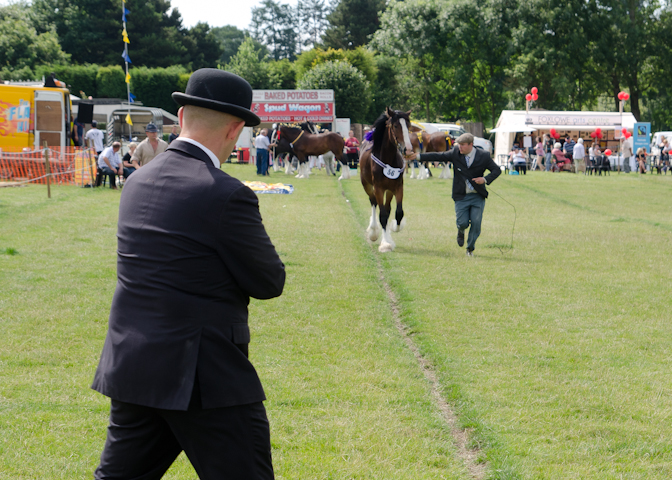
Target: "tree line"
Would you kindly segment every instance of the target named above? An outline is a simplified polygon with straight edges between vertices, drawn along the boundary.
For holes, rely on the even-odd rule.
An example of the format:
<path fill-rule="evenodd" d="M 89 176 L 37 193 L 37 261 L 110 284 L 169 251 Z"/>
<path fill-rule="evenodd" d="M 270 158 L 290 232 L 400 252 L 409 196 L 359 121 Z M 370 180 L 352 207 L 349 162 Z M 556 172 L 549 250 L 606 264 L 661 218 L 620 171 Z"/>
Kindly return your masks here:
<path fill-rule="evenodd" d="M 493 127 L 502 109 L 524 109 L 525 95 L 535 85 L 539 90 L 539 99 L 532 106 L 548 110 L 618 110 L 618 92 L 625 90 L 631 94 L 626 106 L 638 120 L 652 121 L 655 129 L 667 128 L 672 120 L 667 92 L 672 81 L 672 43 L 666 34 L 672 23 L 672 11 L 668 0 L 570 0 L 553 4 L 539 0 L 339 0 L 299 0 L 295 7 L 268 0 L 253 9 L 249 30 L 229 26 L 212 28 L 204 22 L 185 29 L 178 9 L 171 9 L 170 0 L 127 0 L 130 53 L 134 67 L 170 69 L 174 85 L 184 85 L 189 72 L 202 67 L 221 67 L 243 75 L 255 88 L 334 88 L 338 115 L 370 124 L 387 104 L 402 109 L 413 109 L 415 118 L 430 121 L 478 121 Z M 0 8 L 0 74 L 4 79 L 26 78 L 49 65 L 121 65 L 120 7 L 111 0 L 35 0 Z"/>

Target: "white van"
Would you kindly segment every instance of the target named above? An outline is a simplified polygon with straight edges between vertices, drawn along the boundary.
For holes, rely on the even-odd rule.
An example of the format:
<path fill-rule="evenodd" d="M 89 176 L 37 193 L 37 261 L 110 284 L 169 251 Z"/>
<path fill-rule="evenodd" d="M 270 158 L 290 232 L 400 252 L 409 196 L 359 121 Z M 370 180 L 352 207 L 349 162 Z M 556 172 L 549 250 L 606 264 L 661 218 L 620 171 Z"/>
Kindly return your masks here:
<path fill-rule="evenodd" d="M 650 148 L 652 154 L 656 155 L 660 154 L 660 150 L 659 146 L 662 141 L 663 137 L 667 138 L 669 143 L 672 144 L 672 131 L 662 131 L 660 132 L 655 132 L 652 136 Z"/>

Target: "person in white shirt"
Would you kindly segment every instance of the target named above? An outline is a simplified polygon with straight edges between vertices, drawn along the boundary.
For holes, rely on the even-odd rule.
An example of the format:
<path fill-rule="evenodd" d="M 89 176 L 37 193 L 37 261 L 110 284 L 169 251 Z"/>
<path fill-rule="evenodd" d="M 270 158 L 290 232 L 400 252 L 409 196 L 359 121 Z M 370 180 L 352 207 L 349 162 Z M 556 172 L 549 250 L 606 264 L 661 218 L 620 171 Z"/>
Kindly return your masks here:
<path fill-rule="evenodd" d="M 120 142 L 114 142 L 111 147 L 108 147 L 101 152 L 98 158 L 98 167 L 101 172 L 101 176 L 96 184 L 100 185 L 100 178 L 104 175 L 108 175 L 111 189 L 117 189 L 116 184 L 116 175 L 123 176 L 123 168 L 119 154 L 121 147 Z"/>
<path fill-rule="evenodd" d="M 584 141 L 582 138 L 578 138 L 578 143 L 574 146 L 573 151 L 573 159 L 575 167 L 575 173 L 581 171 L 585 173 L 586 169 L 585 156 L 585 150 Z"/>
<path fill-rule="evenodd" d="M 89 147 L 93 147 L 99 156 L 104 147 L 103 141 L 104 139 L 104 134 L 101 130 L 97 129 L 97 121 L 93 120 L 92 123 L 92 128 L 86 133 L 85 138 Z"/>
<path fill-rule="evenodd" d="M 623 158 L 623 169 L 624 173 L 628 173 L 632 170 L 635 170 L 636 166 L 634 165 L 635 161 L 633 149 L 633 143 L 632 136 L 626 140 L 624 136 L 621 136 L 622 145 L 621 150 Z"/>
<path fill-rule="evenodd" d="M 257 152 L 257 175 L 268 175 L 268 169 L 269 151 L 270 141 L 268 137 L 268 130 L 264 128 L 260 131 L 259 135 L 255 139 L 255 145 Z"/>

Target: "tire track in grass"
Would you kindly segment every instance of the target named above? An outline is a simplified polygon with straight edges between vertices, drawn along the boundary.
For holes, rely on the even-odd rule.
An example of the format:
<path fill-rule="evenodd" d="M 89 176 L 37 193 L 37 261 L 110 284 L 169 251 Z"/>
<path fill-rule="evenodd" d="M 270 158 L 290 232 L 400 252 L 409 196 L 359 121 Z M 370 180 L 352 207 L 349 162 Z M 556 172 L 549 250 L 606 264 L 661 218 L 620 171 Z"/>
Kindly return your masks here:
<path fill-rule="evenodd" d="M 487 463 L 479 461 L 480 448 L 469 448 L 470 438 L 470 430 L 460 428 L 457 415 L 441 393 L 440 384 L 433 365 L 422 354 L 409 333 L 409 328 L 402 322 L 400 303 L 385 276 L 380 256 L 376 254 L 376 263 L 380 280 L 388 297 L 391 313 L 396 327 L 408 348 L 413 354 L 425 377 L 430 386 L 431 393 L 435 403 L 444 421 L 448 426 L 457 449 L 457 455 L 464 464 L 472 478 L 476 480 L 486 479 Z M 341 184 L 341 193 L 348 203 L 352 214 L 356 217 L 357 215 Z"/>

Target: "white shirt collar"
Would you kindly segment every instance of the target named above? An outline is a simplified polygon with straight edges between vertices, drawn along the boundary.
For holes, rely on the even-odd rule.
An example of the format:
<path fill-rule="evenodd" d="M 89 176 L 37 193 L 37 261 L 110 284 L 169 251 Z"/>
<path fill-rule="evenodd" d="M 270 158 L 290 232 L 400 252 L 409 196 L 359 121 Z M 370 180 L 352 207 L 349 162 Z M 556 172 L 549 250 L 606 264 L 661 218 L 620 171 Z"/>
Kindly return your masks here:
<path fill-rule="evenodd" d="M 203 145 L 199 142 L 190 138 L 180 136 L 173 141 L 183 141 L 191 144 L 201 149 L 208 155 L 212 162 L 215 167 L 219 169 L 220 167 L 220 162 L 216 155 L 209 149 Z"/>

